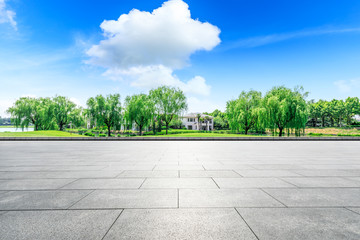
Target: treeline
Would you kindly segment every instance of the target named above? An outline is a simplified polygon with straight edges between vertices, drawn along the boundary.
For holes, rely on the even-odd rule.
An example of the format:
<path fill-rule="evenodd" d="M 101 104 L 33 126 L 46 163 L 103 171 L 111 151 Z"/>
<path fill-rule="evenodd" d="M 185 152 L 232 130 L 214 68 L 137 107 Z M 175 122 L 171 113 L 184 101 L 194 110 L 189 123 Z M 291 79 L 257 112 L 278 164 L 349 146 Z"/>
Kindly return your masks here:
<path fill-rule="evenodd" d="M 319 100 L 318 102 L 311 101 L 309 104 L 309 125 L 313 127 L 319 127 L 317 126 L 326 127 L 342 127 L 345 125 L 352 125 L 354 120 L 353 119 L 354 115 L 360 115 L 360 105 L 359 98 L 355 97 L 349 97 L 345 100 L 338 100 L 334 99 L 330 101 Z"/>
<path fill-rule="evenodd" d="M 18 127 L 24 128 L 34 124 L 34 130 L 62 130 L 70 125 L 74 128 L 87 127 L 92 128 L 96 127 L 100 128 L 107 127 L 109 137 L 112 130 L 128 130 L 136 126 L 141 136 L 144 129 L 151 130 L 154 134 L 161 131 L 164 125 L 167 135 L 169 127 L 176 128 L 183 128 L 182 123 L 179 116 L 187 110 L 186 98 L 183 92 L 177 88 L 164 86 L 150 90 L 148 94 L 137 94 L 126 97 L 124 103 L 121 103 L 119 94 L 111 94 L 107 96 L 99 95 L 88 99 L 86 108 L 79 107 L 68 98 L 61 96 L 56 96 L 52 98 L 37 98 L 23 97 L 19 99 L 8 110 L 13 123 Z M 268 130 L 280 136 L 293 134 L 299 136 L 304 133 L 306 126 L 319 127 L 338 126 L 336 127 L 351 126 L 354 122 L 353 116 L 360 114 L 360 105 L 359 98 L 355 97 L 344 100 L 320 101 L 306 101 L 308 93 L 301 87 L 291 89 L 281 86 L 273 88 L 263 96 L 261 92 L 252 90 L 247 92 L 243 91 L 238 98 L 227 102 L 226 111 L 215 110 L 211 113 L 203 113 L 214 117 L 214 128 L 218 130 L 226 129 L 247 134 L 250 132 L 263 134 Z"/>
<path fill-rule="evenodd" d="M 239 131 L 243 130 L 246 135 L 251 130 L 261 133 L 265 132 L 265 129 L 270 129 L 274 135 L 278 131 L 279 136 L 283 136 L 286 131 L 288 135 L 293 134 L 299 136 L 303 133 L 308 119 L 308 109 L 306 100 L 307 94 L 302 87 L 295 88 L 294 90 L 282 86 L 278 87 L 274 87 L 263 96 L 262 93 L 254 90 L 247 92 L 243 91 L 238 98 L 227 102 L 226 111 L 226 116 L 229 122 L 229 125 L 232 130 Z"/>
<path fill-rule="evenodd" d="M 120 100 L 120 94 L 111 94 L 107 96 L 98 95 L 87 100 L 87 108 L 83 108 L 78 106 L 68 98 L 63 96 L 56 96 L 52 98 L 39 98 L 23 97 L 17 100 L 7 111 L 11 116 L 13 124 L 17 127 L 26 128 L 30 125 L 34 125 L 34 130 L 63 130 L 66 126 L 70 125 L 76 128 L 84 126 L 90 125 L 90 128 L 107 126 L 108 132 L 109 137 L 112 130 L 120 130 L 123 125 L 125 129 L 129 129 L 136 125 L 139 129 L 141 136 L 143 128 L 151 126 L 154 133 L 165 125 L 167 134 L 170 123 L 185 111 L 187 110 L 186 98 L 183 92 L 177 88 L 163 86 L 152 90 L 147 94 L 138 94 L 126 97 L 123 107 Z"/>
<path fill-rule="evenodd" d="M 267 128 L 275 135 L 277 132 L 279 136 L 294 134 L 298 136 L 305 132 L 305 126 L 319 127 L 334 126 L 342 127 L 346 125 L 350 126 L 354 121 L 353 117 L 360 113 L 360 105 L 359 98 L 355 97 L 350 97 L 345 100 L 336 100 L 328 101 L 320 100 L 316 102 L 313 100 L 308 102 L 305 100 L 308 94 L 302 87 L 291 89 L 282 86 L 280 87 L 274 87 L 263 96 L 260 92 L 256 91 L 242 92 L 238 98 L 227 102 L 226 113 L 226 117 L 229 123 L 230 130 L 239 131 L 243 131 L 246 135 L 249 130 L 259 133 L 264 133 Z"/>

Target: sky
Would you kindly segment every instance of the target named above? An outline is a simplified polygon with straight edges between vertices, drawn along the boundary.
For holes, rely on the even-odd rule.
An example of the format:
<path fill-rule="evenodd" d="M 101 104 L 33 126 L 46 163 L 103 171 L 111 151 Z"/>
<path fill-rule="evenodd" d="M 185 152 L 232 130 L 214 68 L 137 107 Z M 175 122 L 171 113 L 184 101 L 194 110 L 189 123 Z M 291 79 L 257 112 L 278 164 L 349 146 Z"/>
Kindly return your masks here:
<path fill-rule="evenodd" d="M 0 0 L 0 116 L 8 116 L 5 112 L 17 98 L 24 96 L 38 97 L 65 96 L 84 107 L 88 98 L 100 94 L 120 93 L 122 100 L 128 95 L 147 92 L 151 89 L 163 85 L 178 87 L 186 94 L 190 112 L 210 112 L 216 109 L 225 110 L 227 101 L 236 98 L 241 92 L 253 89 L 265 93 L 274 86 L 283 85 L 287 87 L 303 86 L 309 94 L 308 99 L 343 99 L 349 96 L 360 96 L 360 1 L 346 0 L 291 1 L 285 0 L 224 0 L 220 1 L 204 0 L 75 0 L 50 1 L 46 0 Z"/>

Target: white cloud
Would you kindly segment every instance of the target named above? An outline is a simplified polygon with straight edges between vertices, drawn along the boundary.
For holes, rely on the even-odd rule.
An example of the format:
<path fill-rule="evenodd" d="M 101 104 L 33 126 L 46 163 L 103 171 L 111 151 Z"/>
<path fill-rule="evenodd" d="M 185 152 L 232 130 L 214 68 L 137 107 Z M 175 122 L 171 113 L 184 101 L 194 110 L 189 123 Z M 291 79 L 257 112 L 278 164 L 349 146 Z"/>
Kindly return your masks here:
<path fill-rule="evenodd" d="M 288 40 L 293 39 L 313 36 L 328 35 L 332 34 L 353 33 L 360 33 L 360 28 L 353 28 L 335 29 L 327 28 L 325 29 L 306 30 L 284 33 L 272 34 L 264 36 L 254 37 L 239 40 L 233 43 L 229 44 L 222 49 L 228 50 L 236 48 L 250 48 L 257 47 L 274 43 Z"/>
<path fill-rule="evenodd" d="M 360 86 L 360 79 L 353 79 L 349 80 L 343 80 L 335 81 L 334 84 L 341 92 L 350 92 L 355 89 L 358 89 Z"/>
<path fill-rule="evenodd" d="M 202 22 L 192 19 L 190 13 L 189 6 L 181 0 L 171 0 L 166 2 L 160 7 L 151 12 L 140 11 L 135 9 L 126 14 L 121 15 L 118 20 L 105 20 L 100 26 L 104 33 L 105 40 L 100 41 L 99 45 L 94 45 L 86 52 L 90 58 L 87 63 L 103 67 L 107 69 L 104 75 L 115 80 L 119 80 L 130 79 L 132 86 L 144 88 L 150 88 L 165 84 L 180 87 L 186 92 L 196 94 L 208 95 L 211 87 L 207 85 L 204 78 L 197 76 L 185 83 L 172 73 L 174 70 L 183 68 L 188 65 L 190 56 L 195 52 L 201 50 L 209 51 L 220 43 L 219 37 L 220 31 L 217 27 L 206 22 Z"/>
<path fill-rule="evenodd" d="M 7 9 L 6 5 L 5 0 L 0 0 L 0 23 L 9 23 L 16 31 L 17 29 L 17 23 L 14 19 L 16 15 L 17 14 L 13 11 Z"/>

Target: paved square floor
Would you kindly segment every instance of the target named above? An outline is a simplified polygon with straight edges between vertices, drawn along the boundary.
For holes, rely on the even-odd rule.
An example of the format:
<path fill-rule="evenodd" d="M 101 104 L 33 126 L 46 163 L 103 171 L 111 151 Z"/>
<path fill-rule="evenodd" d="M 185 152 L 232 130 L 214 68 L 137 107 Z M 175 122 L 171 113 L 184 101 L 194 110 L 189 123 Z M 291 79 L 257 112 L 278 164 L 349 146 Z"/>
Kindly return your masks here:
<path fill-rule="evenodd" d="M 224 142 L 209 141 L 169 142 L 122 142 L 0 142 L 0 239 L 8 240 L 25 239 L 179 239 L 287 239 L 353 239 L 360 240 L 360 142 L 321 142 L 317 141 L 295 142 L 258 142 L 254 141 Z"/>

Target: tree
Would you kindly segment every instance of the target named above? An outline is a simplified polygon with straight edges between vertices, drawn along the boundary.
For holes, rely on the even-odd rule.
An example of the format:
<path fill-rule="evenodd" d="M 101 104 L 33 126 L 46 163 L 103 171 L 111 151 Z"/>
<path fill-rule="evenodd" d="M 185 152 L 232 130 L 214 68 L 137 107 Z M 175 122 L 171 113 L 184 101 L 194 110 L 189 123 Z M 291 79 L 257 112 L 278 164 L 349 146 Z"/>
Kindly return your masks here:
<path fill-rule="evenodd" d="M 344 118 L 346 119 L 347 125 L 351 125 L 352 119 L 354 116 L 355 115 L 360 114 L 360 102 L 358 97 L 348 97 L 345 101 L 344 106 L 345 104 Z"/>
<path fill-rule="evenodd" d="M 197 120 L 198 130 L 203 130 L 201 128 L 203 119 L 202 118 L 200 113 L 197 113 L 196 116 Z"/>
<path fill-rule="evenodd" d="M 308 119 L 308 114 L 307 105 L 305 99 L 308 93 L 303 93 L 303 88 L 300 87 L 293 90 L 281 86 L 279 87 L 274 87 L 268 92 L 264 98 L 264 106 L 266 109 L 266 121 L 269 128 L 273 130 L 273 133 L 277 129 L 279 129 L 279 137 L 283 136 L 284 129 L 288 129 L 288 134 L 291 129 L 295 129 L 296 133 L 300 133 L 300 129 L 305 129 L 306 120 L 304 124 L 304 119 Z"/>
<path fill-rule="evenodd" d="M 22 129 L 27 128 L 30 124 L 34 124 L 34 131 L 41 130 L 45 130 L 56 129 L 56 124 L 54 118 L 54 110 L 52 101 L 48 98 L 40 98 L 22 97 L 15 102 L 13 106 L 8 109 L 7 111 L 11 116 L 12 121 L 16 127 L 21 127 Z"/>
<path fill-rule="evenodd" d="M 101 126 L 106 125 L 108 129 L 108 136 L 112 135 L 111 134 L 111 128 L 116 124 L 122 120 L 121 109 L 120 94 L 109 94 L 106 98 L 101 95 L 99 95 L 94 98 L 89 98 L 87 102 L 88 110 L 88 114 L 90 118 L 95 120 L 97 126 Z"/>
<path fill-rule="evenodd" d="M 125 101 L 126 112 L 125 115 L 129 123 L 135 122 L 139 128 L 140 137 L 142 134 L 142 130 L 144 126 L 148 126 L 150 123 L 152 119 L 154 110 L 154 104 L 151 100 L 149 96 L 145 94 L 140 94 L 136 95 L 128 96 Z"/>
<path fill-rule="evenodd" d="M 75 110 L 76 104 L 71 101 L 67 98 L 62 96 L 57 96 L 53 98 L 54 106 L 54 113 L 56 121 L 60 131 L 64 130 L 64 126 L 68 125 L 70 121 L 70 114 Z"/>
<path fill-rule="evenodd" d="M 162 86 L 158 88 L 151 90 L 150 93 L 151 98 L 154 100 L 155 107 L 159 113 L 161 119 L 165 122 L 166 128 L 166 134 L 168 133 L 168 129 L 169 125 L 173 118 L 179 115 L 187 109 L 186 98 L 184 94 L 180 89 L 172 87 Z"/>
<path fill-rule="evenodd" d="M 74 109 L 73 108 L 73 112 L 72 110 L 69 115 L 69 119 L 72 125 L 76 127 L 77 128 L 85 125 L 86 124 L 85 119 L 85 115 L 84 117 L 85 112 L 83 108 L 79 107 Z"/>
<path fill-rule="evenodd" d="M 262 117 L 265 115 L 263 114 L 264 110 L 261 105 L 262 101 L 261 92 L 253 91 L 253 90 L 248 92 L 242 91 L 238 99 L 234 100 L 234 102 L 230 102 L 228 105 L 229 108 L 227 109 L 228 119 L 231 119 L 233 130 L 237 130 L 240 128 L 244 130 L 247 135 L 248 131 L 256 125 L 261 123 Z"/>

